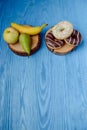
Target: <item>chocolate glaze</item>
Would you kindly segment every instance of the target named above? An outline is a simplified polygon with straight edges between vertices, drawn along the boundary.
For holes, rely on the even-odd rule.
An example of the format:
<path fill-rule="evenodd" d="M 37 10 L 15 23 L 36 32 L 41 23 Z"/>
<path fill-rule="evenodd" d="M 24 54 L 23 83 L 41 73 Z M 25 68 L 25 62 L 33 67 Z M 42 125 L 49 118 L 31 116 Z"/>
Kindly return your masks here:
<path fill-rule="evenodd" d="M 65 43 L 65 41 L 56 39 L 53 35 L 51 30 L 49 33 L 48 32 L 45 38 L 47 46 L 48 45 L 52 48 L 54 49 L 62 47 Z"/>
<path fill-rule="evenodd" d="M 65 40 L 67 42 L 71 44 L 72 45 L 78 46 L 81 41 L 82 41 L 82 37 L 80 33 L 81 32 L 76 31 L 78 30 L 73 30 L 73 32 L 70 37 Z"/>

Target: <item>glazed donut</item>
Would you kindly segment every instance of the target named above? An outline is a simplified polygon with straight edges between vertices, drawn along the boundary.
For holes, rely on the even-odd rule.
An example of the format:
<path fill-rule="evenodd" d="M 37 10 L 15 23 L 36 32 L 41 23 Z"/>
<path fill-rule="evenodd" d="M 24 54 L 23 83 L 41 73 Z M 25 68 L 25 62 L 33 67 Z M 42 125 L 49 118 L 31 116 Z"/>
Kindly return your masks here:
<path fill-rule="evenodd" d="M 73 30 L 73 26 L 70 22 L 66 21 L 63 21 L 59 23 L 52 28 L 52 32 L 55 38 L 60 39 L 58 40 L 63 40 L 69 37 L 70 37 L 71 33 L 72 35 Z"/>
<path fill-rule="evenodd" d="M 80 32 L 76 31 L 78 30 L 73 30 L 73 32 L 69 38 L 65 39 L 65 42 L 70 45 L 77 46 L 79 45 L 82 40 L 82 36 L 81 36 Z"/>

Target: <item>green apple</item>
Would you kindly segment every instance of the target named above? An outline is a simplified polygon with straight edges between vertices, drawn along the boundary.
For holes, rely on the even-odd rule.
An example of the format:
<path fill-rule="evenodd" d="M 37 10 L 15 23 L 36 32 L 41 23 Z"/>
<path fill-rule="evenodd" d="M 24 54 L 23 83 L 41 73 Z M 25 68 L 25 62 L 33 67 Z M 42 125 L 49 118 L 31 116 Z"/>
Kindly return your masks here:
<path fill-rule="evenodd" d="M 5 29 L 3 33 L 3 37 L 5 41 L 9 44 L 13 44 L 17 42 L 19 37 L 19 32 L 13 28 L 11 27 L 9 27 Z"/>

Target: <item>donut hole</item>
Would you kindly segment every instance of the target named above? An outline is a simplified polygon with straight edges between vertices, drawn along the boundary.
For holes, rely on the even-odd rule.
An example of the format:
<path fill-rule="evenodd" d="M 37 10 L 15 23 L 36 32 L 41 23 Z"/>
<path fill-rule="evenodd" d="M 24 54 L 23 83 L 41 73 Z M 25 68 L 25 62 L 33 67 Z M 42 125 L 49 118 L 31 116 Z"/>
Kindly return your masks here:
<path fill-rule="evenodd" d="M 63 28 L 61 28 L 60 31 L 62 32 L 66 29 Z"/>

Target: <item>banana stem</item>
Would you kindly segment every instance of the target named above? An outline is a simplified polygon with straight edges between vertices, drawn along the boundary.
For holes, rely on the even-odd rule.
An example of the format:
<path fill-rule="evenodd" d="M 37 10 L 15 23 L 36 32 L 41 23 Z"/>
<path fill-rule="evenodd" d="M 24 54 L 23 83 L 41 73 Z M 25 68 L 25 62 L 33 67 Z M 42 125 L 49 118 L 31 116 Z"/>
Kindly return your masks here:
<path fill-rule="evenodd" d="M 49 25 L 47 24 L 43 24 L 42 26 L 41 24 L 41 29 L 42 29 L 47 26 Z"/>

